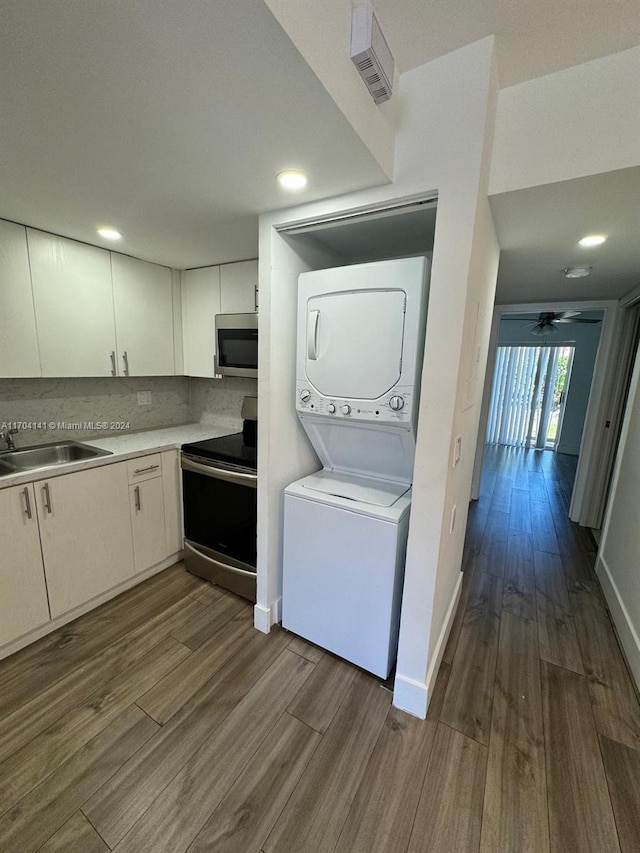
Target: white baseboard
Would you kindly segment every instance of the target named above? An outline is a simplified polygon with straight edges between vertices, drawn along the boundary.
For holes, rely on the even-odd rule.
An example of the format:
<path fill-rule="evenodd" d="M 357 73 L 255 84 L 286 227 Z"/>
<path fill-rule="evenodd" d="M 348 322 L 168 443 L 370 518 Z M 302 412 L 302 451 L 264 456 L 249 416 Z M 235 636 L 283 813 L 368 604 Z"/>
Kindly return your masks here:
<path fill-rule="evenodd" d="M 438 672 L 440 667 L 461 594 L 463 573 L 460 572 L 446 615 L 442 628 L 437 641 L 428 671 L 425 684 L 398 673 L 394 682 L 393 705 L 421 719 L 425 719 Z"/>
<path fill-rule="evenodd" d="M 254 627 L 264 633 L 269 633 L 272 626 L 281 622 L 281 598 L 279 598 L 269 607 L 257 604 L 254 607 Z"/>
<path fill-rule="evenodd" d="M 621 644 L 628 664 L 637 687 L 640 691 L 640 638 L 634 626 L 606 562 L 599 553 L 596 563 L 596 573 L 599 579 Z"/>
<path fill-rule="evenodd" d="M 74 620 L 165 569 L 178 562 L 184 557 L 182 550 L 148 569 L 137 573 L 118 585 L 100 594 L 69 611 L 41 625 L 0 648 L 0 660 L 9 656 L 30 644 Z"/>
<path fill-rule="evenodd" d="M 258 630 L 268 635 L 272 624 L 271 617 L 271 608 L 270 608 L 257 604 L 254 607 L 254 627 Z"/>

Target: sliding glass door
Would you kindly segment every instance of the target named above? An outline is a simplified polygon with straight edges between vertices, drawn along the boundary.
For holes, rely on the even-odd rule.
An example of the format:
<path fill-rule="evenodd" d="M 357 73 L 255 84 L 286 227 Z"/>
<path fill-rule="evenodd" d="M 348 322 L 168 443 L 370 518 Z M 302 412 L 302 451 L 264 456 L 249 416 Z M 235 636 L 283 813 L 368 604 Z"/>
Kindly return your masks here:
<path fill-rule="evenodd" d="M 539 449 L 555 449 L 560 433 L 574 350 L 573 346 L 552 347 L 502 346 L 497 349 L 497 354 L 487 432 L 486 443 L 520 447 L 535 447 Z"/>

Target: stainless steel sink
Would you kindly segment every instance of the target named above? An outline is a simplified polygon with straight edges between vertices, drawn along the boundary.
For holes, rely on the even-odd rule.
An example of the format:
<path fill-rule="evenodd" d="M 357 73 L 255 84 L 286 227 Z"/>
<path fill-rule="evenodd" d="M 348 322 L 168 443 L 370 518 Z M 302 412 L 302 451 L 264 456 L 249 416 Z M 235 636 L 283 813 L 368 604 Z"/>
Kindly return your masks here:
<path fill-rule="evenodd" d="M 74 441 L 65 441 L 60 443 L 39 445 L 31 447 L 0 452 L 0 476 L 38 470 L 79 461 L 110 455 L 110 451 L 101 450 Z"/>

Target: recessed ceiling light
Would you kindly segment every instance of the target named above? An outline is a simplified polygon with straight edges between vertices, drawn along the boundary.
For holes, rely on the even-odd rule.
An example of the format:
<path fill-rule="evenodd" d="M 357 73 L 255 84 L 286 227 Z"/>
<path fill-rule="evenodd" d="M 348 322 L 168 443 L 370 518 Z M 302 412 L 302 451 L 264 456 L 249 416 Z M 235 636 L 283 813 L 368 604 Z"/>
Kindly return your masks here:
<path fill-rule="evenodd" d="M 564 276 L 571 279 L 576 278 L 581 278 L 590 275 L 592 268 L 591 266 L 572 266 L 564 269 Z"/>
<path fill-rule="evenodd" d="M 583 247 L 592 247 L 597 246 L 602 244 L 606 241 L 607 237 L 601 234 L 596 234 L 592 235 L 588 235 L 582 238 L 578 241 L 579 245 Z"/>
<path fill-rule="evenodd" d="M 307 184 L 307 177 L 303 172 L 296 170 L 286 170 L 278 173 L 277 180 L 281 187 L 290 191 L 301 191 Z"/>
<path fill-rule="evenodd" d="M 119 240 L 123 237 L 121 233 L 115 229 L 108 227 L 98 228 L 97 233 L 102 237 L 109 240 Z"/>

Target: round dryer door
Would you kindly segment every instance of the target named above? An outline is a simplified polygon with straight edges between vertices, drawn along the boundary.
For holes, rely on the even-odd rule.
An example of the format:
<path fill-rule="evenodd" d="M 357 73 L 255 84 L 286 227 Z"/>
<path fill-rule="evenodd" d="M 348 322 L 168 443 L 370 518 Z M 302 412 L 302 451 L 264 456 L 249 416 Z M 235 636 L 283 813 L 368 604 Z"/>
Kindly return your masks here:
<path fill-rule="evenodd" d="M 307 378 L 317 391 L 326 397 L 369 400 L 375 400 L 389 392 L 399 382 L 401 371 L 405 315 L 405 294 L 403 290 L 383 289 L 331 293 L 309 299 L 307 303 L 307 332 L 305 365 Z"/>

